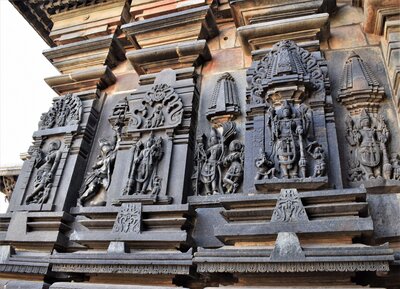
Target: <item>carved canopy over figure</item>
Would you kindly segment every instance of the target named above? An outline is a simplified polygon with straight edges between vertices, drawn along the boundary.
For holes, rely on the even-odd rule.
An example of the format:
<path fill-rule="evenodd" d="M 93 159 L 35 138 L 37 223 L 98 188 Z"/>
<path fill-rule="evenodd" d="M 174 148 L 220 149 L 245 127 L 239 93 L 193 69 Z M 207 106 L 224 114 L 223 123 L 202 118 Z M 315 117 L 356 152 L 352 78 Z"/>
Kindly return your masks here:
<path fill-rule="evenodd" d="M 299 166 L 300 168 L 301 177 L 305 177 L 305 173 L 306 161 L 304 153 L 304 140 L 307 135 L 310 124 L 310 119 L 307 113 L 307 108 L 302 105 L 296 108 L 286 100 L 280 110 L 276 111 L 271 107 L 269 111 L 269 118 L 267 122 L 270 128 L 272 141 L 274 145 L 274 151 L 277 157 L 282 178 L 299 178 Z"/>
<path fill-rule="evenodd" d="M 159 193 L 161 184 L 161 179 L 155 174 L 157 173 L 156 168 L 163 155 L 163 141 L 161 137 L 156 138 L 152 133 L 144 145 L 140 140 L 133 146 L 133 164 L 129 176 L 128 182 L 124 190 L 123 194 L 127 194 L 144 195 L 150 192 L 155 195 Z"/>
<path fill-rule="evenodd" d="M 80 193 L 80 196 L 78 202 L 78 206 L 84 206 L 88 201 L 90 206 L 100 206 L 105 205 L 105 200 L 95 201 L 97 200 L 92 201 L 102 190 L 107 191 L 111 181 L 111 177 L 117 152 L 118 151 L 121 139 L 121 132 L 122 126 L 118 126 L 116 129 L 115 140 L 103 139 L 99 140 L 100 152 L 95 163 L 92 167 L 93 170 L 88 174 L 85 180 L 83 188 Z"/>
<path fill-rule="evenodd" d="M 46 153 L 40 150 L 35 151 L 33 155 L 35 159 L 35 166 L 37 169 L 36 175 L 34 181 L 34 189 L 32 193 L 26 198 L 26 204 L 41 204 L 45 203 L 48 199 L 53 183 L 55 175 L 61 156 L 61 152 L 60 148 L 62 143 L 58 140 L 50 142 L 48 152 Z"/>
<path fill-rule="evenodd" d="M 41 119 L 39 123 L 39 129 L 47 129 L 55 127 L 60 127 L 70 125 L 78 124 L 81 120 L 82 108 L 82 103 L 79 97 L 75 96 L 71 94 L 67 94 L 66 96 L 55 101 L 52 106 L 47 113 L 42 114 Z"/>
<path fill-rule="evenodd" d="M 383 163 L 385 178 L 390 178 L 391 172 L 391 166 L 388 159 L 388 154 L 386 146 L 389 136 L 389 131 L 383 118 L 370 117 L 366 111 L 362 109 L 358 124 L 355 124 L 353 119 L 348 116 L 346 120 L 347 130 L 346 138 L 351 146 L 355 146 L 355 162 L 356 166 L 360 167 L 363 179 L 367 180 L 382 177 L 382 172 L 381 167 L 383 158 Z"/>

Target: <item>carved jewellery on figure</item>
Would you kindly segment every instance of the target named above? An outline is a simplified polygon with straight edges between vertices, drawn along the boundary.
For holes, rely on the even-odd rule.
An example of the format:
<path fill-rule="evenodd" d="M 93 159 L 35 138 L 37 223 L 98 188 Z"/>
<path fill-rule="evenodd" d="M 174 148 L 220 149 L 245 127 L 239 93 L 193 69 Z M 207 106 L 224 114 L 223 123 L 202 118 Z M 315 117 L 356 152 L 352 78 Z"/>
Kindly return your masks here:
<path fill-rule="evenodd" d="M 198 194 L 202 194 L 202 190 L 207 195 L 237 193 L 239 187 L 242 181 L 243 175 L 244 151 L 244 146 L 239 140 L 234 139 L 237 133 L 236 125 L 233 121 L 222 124 L 222 134 L 220 134 L 216 128 L 211 128 L 208 140 L 207 145 L 204 144 L 204 137 L 199 138 L 195 154 L 195 166 L 194 173 L 192 177 L 193 187 Z"/>
<path fill-rule="evenodd" d="M 115 132 L 113 137 L 99 139 L 99 149 L 100 151 L 94 164 L 91 171 L 87 175 L 84 181 L 84 184 L 80 192 L 78 202 L 78 206 L 83 206 L 87 205 L 94 206 L 104 206 L 106 202 L 105 197 L 98 199 L 95 198 L 102 192 L 106 193 L 110 185 L 116 157 L 121 141 L 121 134 L 124 123 L 125 115 L 121 111 L 119 115 L 116 119 L 112 128 Z"/>
<path fill-rule="evenodd" d="M 81 120 L 82 108 L 82 103 L 79 97 L 70 93 L 63 97 L 58 99 L 54 101 L 52 106 L 47 113 L 43 113 L 41 117 L 40 121 L 38 125 L 40 130 L 52 128 L 78 124 Z"/>
<path fill-rule="evenodd" d="M 175 127 L 181 123 L 183 112 L 183 104 L 181 99 L 174 89 L 174 88 L 164 83 L 153 85 L 149 91 L 145 95 L 142 101 L 134 104 L 131 110 L 132 114 L 131 113 L 130 127 L 134 129 L 153 129 L 161 127 Z"/>
<path fill-rule="evenodd" d="M 163 156 L 163 139 L 160 137 L 155 137 L 152 132 L 148 140 L 144 143 L 140 140 L 135 144 L 133 145 L 132 149 L 133 159 L 128 178 L 128 181 L 123 192 L 124 195 L 148 195 L 157 196 L 161 189 L 161 178 L 157 175 L 158 165 Z"/>
<path fill-rule="evenodd" d="M 383 164 L 383 177 L 390 180 L 392 167 L 389 161 L 387 147 L 386 147 L 390 134 L 383 116 L 375 117 L 368 114 L 365 109 L 363 109 L 357 123 L 352 117 L 348 116 L 346 118 L 346 138 L 351 146 L 355 147 L 353 158 L 353 167 L 349 172 L 350 181 L 356 181 L 362 179 L 367 180 L 369 179 L 382 178 L 382 169 L 381 165 Z M 356 171 L 357 166 L 360 169 Z M 358 172 L 358 175 L 353 173 Z"/>
<path fill-rule="evenodd" d="M 47 152 L 38 149 L 33 152 L 34 164 L 37 170 L 33 183 L 33 192 L 27 197 L 25 201 L 27 205 L 32 204 L 43 204 L 48 200 L 58 166 L 60 161 L 61 155 L 61 143 L 58 139 L 50 142 L 49 147 Z"/>

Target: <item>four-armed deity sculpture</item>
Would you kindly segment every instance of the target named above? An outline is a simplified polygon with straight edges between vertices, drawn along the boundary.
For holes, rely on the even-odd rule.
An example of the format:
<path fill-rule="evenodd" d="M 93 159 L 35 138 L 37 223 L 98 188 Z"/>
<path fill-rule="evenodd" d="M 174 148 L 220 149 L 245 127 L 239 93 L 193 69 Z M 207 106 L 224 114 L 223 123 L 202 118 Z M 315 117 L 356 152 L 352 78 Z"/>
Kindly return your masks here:
<path fill-rule="evenodd" d="M 358 122 L 357 125 L 351 117 L 347 117 L 346 122 L 347 127 L 346 138 L 350 145 L 355 147 L 354 161 L 353 159 L 354 166 L 360 168 L 358 171 L 361 176 L 353 176 L 353 171 L 357 171 L 352 167 L 352 179 L 362 179 L 366 180 L 378 178 L 382 178 L 382 162 L 383 164 L 383 174 L 384 178 L 389 179 L 391 174 L 392 167 L 389 162 L 387 149 L 386 146 L 389 136 L 389 131 L 383 118 L 372 117 L 363 109 Z"/>

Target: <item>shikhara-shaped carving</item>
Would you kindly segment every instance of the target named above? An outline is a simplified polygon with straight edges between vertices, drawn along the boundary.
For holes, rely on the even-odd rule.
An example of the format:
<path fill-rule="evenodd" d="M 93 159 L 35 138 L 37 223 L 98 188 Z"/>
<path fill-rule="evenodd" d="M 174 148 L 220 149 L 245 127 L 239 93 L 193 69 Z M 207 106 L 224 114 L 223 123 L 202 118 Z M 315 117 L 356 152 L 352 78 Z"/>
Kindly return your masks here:
<path fill-rule="evenodd" d="M 161 137 L 156 138 L 152 133 L 148 140 L 143 144 L 140 140 L 132 147 L 133 159 L 129 174 L 128 181 L 123 192 L 124 195 L 148 195 L 157 196 L 161 189 L 161 178 L 157 174 L 157 167 L 163 156 L 163 141 Z"/>
<path fill-rule="evenodd" d="M 42 114 L 40 121 L 38 125 L 40 129 L 47 129 L 57 127 L 61 127 L 70 125 L 74 125 L 79 123 L 81 119 L 82 109 L 82 103 L 79 97 L 75 96 L 71 94 L 67 94 L 67 95 L 55 101 L 52 106 L 47 113 Z"/>
<path fill-rule="evenodd" d="M 113 227 L 112 232 L 117 233 L 140 233 L 141 229 L 141 203 L 123 203 L 118 214 Z"/>
<path fill-rule="evenodd" d="M 233 119 L 236 116 L 240 114 L 240 110 L 235 80 L 230 73 L 225 73 L 218 79 L 211 98 L 206 115 L 208 119 L 214 122 L 216 118 L 220 118 L 224 120 L 224 121 Z"/>
<path fill-rule="evenodd" d="M 152 129 L 160 127 L 173 127 L 177 126 L 181 123 L 183 111 L 183 107 L 182 100 L 172 87 L 166 84 L 155 84 L 146 94 L 143 100 L 134 104 L 132 108 L 132 113 L 130 123 L 130 127 L 136 129 Z"/>
<path fill-rule="evenodd" d="M 308 221 L 308 217 L 305 210 L 298 193 L 296 189 L 282 189 L 279 196 L 278 200 L 272 215 L 271 222 L 291 222 Z"/>
<path fill-rule="evenodd" d="M 226 194 L 236 193 L 242 181 L 243 176 L 244 146 L 240 141 L 233 139 L 237 133 L 235 123 L 231 122 L 226 122 L 222 128 L 223 132 L 221 136 L 215 127 L 211 129 L 207 145 L 204 144 L 204 136 L 198 139 L 195 155 L 195 164 L 194 173 L 192 177 L 193 187 L 196 193 L 200 195 L 204 189 L 206 195 L 219 194 Z"/>
<path fill-rule="evenodd" d="M 267 123 L 271 133 L 271 139 L 273 146 L 273 150 L 271 154 L 271 158 L 276 157 L 280 173 L 279 177 L 286 179 L 293 178 L 306 177 L 306 168 L 307 164 L 305 143 L 306 144 L 312 119 L 308 108 L 302 104 L 296 107 L 288 101 L 285 101 L 280 109 L 276 110 L 272 107 L 268 108 Z M 274 177 L 279 176 L 267 168 L 272 168 L 271 161 L 264 154 L 261 150 L 261 154 L 256 160 L 256 164 L 259 173 L 256 175 L 256 179 Z M 310 145 L 308 146 L 314 150 L 309 154 L 316 160 L 315 169 L 319 173 L 314 173 L 314 176 L 325 176 L 324 155 L 322 148 L 313 148 L 314 146 Z"/>
<path fill-rule="evenodd" d="M 271 51 L 258 62 L 255 67 L 251 68 L 251 77 L 249 83 L 248 95 L 250 103 L 255 105 L 264 103 L 269 96 L 265 92 L 273 86 L 285 84 L 291 82 L 295 83 L 298 82 L 309 86 L 310 90 L 310 94 L 318 96 L 324 94 L 324 84 L 325 78 L 316 58 L 309 52 L 301 47 L 297 46 L 295 42 L 287 40 L 283 40 L 274 45 Z"/>
<path fill-rule="evenodd" d="M 32 156 L 34 159 L 34 165 L 37 169 L 35 177 L 33 181 L 33 186 L 34 188 L 32 193 L 28 195 L 25 201 L 27 205 L 32 204 L 43 204 L 48 200 L 55 176 L 60 161 L 61 155 L 61 143 L 58 139 L 50 143 L 47 153 L 39 149 L 34 151 Z"/>
<path fill-rule="evenodd" d="M 100 200 L 96 200 L 95 197 L 99 195 L 102 191 L 106 192 L 110 184 L 117 152 L 118 151 L 121 139 L 121 132 L 123 124 L 119 123 L 113 128 L 116 132 L 113 140 L 105 138 L 99 140 L 100 152 L 95 163 L 92 167 L 92 171 L 88 173 L 85 179 L 84 184 L 80 192 L 80 196 L 78 200 L 78 206 L 90 205 L 91 206 L 103 206 L 106 202 L 104 198 Z"/>
<path fill-rule="evenodd" d="M 361 114 L 357 123 L 352 117 L 347 116 L 346 121 L 346 138 L 350 145 L 356 148 L 353 155 L 354 159 L 350 162 L 354 165 L 350 168 L 349 175 L 349 181 L 357 181 L 361 179 L 368 180 L 382 177 L 382 167 L 384 179 L 391 179 L 392 166 L 389 162 L 387 147 L 386 147 L 390 134 L 384 119 L 382 116 L 377 117 L 369 115 L 366 110 L 362 110 Z"/>

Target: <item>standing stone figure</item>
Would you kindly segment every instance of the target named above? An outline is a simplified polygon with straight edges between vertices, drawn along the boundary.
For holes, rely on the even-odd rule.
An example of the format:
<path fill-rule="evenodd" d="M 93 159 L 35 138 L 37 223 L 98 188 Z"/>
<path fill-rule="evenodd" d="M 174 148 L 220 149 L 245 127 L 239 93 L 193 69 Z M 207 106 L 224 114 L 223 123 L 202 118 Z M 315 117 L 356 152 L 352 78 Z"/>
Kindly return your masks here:
<path fill-rule="evenodd" d="M 315 142 L 313 142 L 307 147 L 307 151 L 315 161 L 314 164 L 314 171 L 312 177 L 322 177 L 326 175 L 326 167 L 325 154 L 323 149 L 320 145 Z"/>
<path fill-rule="evenodd" d="M 162 146 L 162 138 L 160 137 L 156 139 L 152 133 L 150 137 L 145 144 L 145 148 L 141 151 L 138 157 L 134 161 L 134 165 L 138 167 L 135 175 L 136 187 L 135 194 L 146 194 L 150 188 L 150 186 L 154 186 L 155 169 L 161 159 L 163 155 Z"/>
<path fill-rule="evenodd" d="M 53 141 L 49 144 L 49 148 L 47 154 L 40 150 L 35 152 L 35 166 L 37 169 L 36 175 L 34 181 L 34 190 L 26 199 L 26 204 L 42 204 L 46 202 L 49 196 L 52 186 L 55 174 L 60 161 L 61 155 L 61 149 L 60 151 L 61 143 L 58 139 L 57 141 Z"/>
<path fill-rule="evenodd" d="M 384 171 L 387 170 L 388 165 L 390 166 L 389 178 L 391 173 L 391 166 L 389 163 L 387 155 L 386 144 L 389 136 L 389 132 L 383 119 L 377 120 L 379 126 L 377 127 L 373 125 L 370 117 L 364 109 L 360 115 L 359 126 L 355 125 L 351 117 L 348 117 L 346 121 L 347 127 L 347 139 L 351 145 L 356 146 L 355 156 L 361 169 L 363 177 L 366 180 L 370 179 L 381 178 L 382 172 L 381 173 L 382 155 L 383 159 Z"/>
<path fill-rule="evenodd" d="M 255 179 L 258 180 L 276 178 L 275 173 L 276 170 L 274 166 L 274 162 L 270 160 L 262 148 L 261 148 L 259 152 L 259 156 L 256 158 L 255 163 L 257 169 L 257 173 Z"/>
<path fill-rule="evenodd" d="M 193 172 L 191 177 L 192 183 L 192 188 L 195 195 L 199 195 L 202 190 L 202 186 L 200 186 L 201 171 L 204 163 L 205 163 L 207 159 L 207 155 L 205 150 L 204 141 L 205 136 L 203 134 L 201 137 L 197 138 L 197 143 L 194 155 L 194 158 L 195 164 L 193 168 Z"/>
<path fill-rule="evenodd" d="M 120 125 L 117 129 L 114 142 L 108 139 L 103 139 L 99 140 L 100 148 L 100 154 L 98 155 L 96 163 L 92 167 L 93 170 L 87 176 L 82 190 L 78 201 L 78 206 L 84 206 L 86 202 L 92 201 L 89 203 L 92 206 L 101 206 L 105 205 L 106 201 L 105 200 L 93 201 L 90 200 L 94 199 L 102 190 L 107 191 L 111 181 L 111 176 L 113 171 L 116 155 L 120 145 L 121 137 L 120 135 L 122 127 Z"/>
<path fill-rule="evenodd" d="M 305 137 L 308 126 L 308 119 L 303 115 L 302 117 L 300 110 L 293 107 L 289 102 L 285 101 L 282 108 L 275 113 L 274 108 L 270 113 L 272 119 L 268 120 L 271 125 L 272 139 L 274 143 L 274 148 L 277 156 L 282 178 L 299 178 L 299 168 L 300 166 L 301 177 L 305 177 L 305 172 L 306 160 L 304 155 L 303 138 Z"/>
<path fill-rule="evenodd" d="M 243 164 L 244 160 L 243 151 L 243 146 L 241 142 L 237 140 L 233 140 L 229 146 L 229 151 L 228 155 L 223 158 L 223 164 L 225 167 L 229 167 L 223 179 L 223 185 L 226 189 L 226 193 L 232 194 L 236 192 L 239 186 L 243 176 Z"/>
<path fill-rule="evenodd" d="M 393 169 L 393 179 L 396 180 L 400 181 L 400 154 L 393 154 L 391 161 Z"/>
<path fill-rule="evenodd" d="M 213 127 L 211 130 L 210 137 L 208 143 L 208 147 L 206 151 L 206 155 L 207 159 L 202 166 L 200 176 L 200 180 L 204 185 L 207 195 L 216 194 L 222 193 L 221 178 L 221 168 L 223 153 L 223 145 L 220 139 L 216 130 Z"/>

